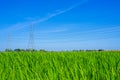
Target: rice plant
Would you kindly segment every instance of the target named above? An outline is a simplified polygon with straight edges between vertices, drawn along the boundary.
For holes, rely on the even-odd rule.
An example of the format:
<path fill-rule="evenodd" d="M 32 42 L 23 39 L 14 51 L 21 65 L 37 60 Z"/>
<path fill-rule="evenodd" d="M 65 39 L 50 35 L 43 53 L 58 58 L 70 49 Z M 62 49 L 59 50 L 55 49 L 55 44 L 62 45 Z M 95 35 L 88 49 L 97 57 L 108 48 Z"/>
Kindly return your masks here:
<path fill-rule="evenodd" d="M 44 52 L 40 51 L 28 52 L 22 51 L 24 52 L 1 52 L 0 55 L 0 80 L 120 80 L 120 52 L 118 51 L 100 51 L 102 52 L 94 51 L 87 52 L 83 51 L 74 51 L 52 52 Z"/>

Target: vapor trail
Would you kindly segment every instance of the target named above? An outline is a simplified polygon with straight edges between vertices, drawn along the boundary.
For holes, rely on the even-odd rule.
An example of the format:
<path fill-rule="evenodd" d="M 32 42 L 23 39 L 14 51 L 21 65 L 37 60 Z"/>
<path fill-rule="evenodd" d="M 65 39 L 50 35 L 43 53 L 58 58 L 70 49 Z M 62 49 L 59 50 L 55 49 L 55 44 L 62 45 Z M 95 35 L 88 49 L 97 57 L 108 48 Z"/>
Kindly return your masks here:
<path fill-rule="evenodd" d="M 81 5 L 87 1 L 88 0 L 83 0 L 83 1 L 79 3 L 75 3 L 77 4 L 71 6 L 66 9 L 59 11 L 55 13 L 53 13 L 47 16 L 42 19 L 40 19 L 36 21 L 32 22 L 33 24 L 43 22 L 48 20 L 54 17 L 67 12 L 79 6 L 80 5 Z"/>
<path fill-rule="evenodd" d="M 47 21 L 48 20 L 61 14 L 63 14 L 79 6 L 80 5 L 84 4 L 87 0 L 84 0 L 80 2 L 75 4 L 76 5 L 73 5 L 63 10 L 57 11 L 59 12 L 52 13 L 49 15 L 48 15 L 45 17 L 41 19 L 40 19 L 30 22 L 19 23 L 12 26 L 2 31 L 5 31 L 3 32 L 7 31 L 7 32 L 10 31 L 14 31 L 22 29 L 31 25 L 31 24 L 35 24 Z"/>

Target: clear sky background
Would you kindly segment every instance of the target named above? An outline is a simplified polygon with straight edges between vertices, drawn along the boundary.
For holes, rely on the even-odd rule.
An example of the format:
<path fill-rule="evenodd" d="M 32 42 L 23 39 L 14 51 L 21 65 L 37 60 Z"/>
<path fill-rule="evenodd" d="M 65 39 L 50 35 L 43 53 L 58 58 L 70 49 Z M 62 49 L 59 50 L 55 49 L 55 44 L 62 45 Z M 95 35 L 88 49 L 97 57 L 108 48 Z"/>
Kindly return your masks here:
<path fill-rule="evenodd" d="M 34 29 L 34 48 L 36 49 L 57 50 L 62 50 L 83 49 L 120 49 L 120 0 L 0 0 L 0 50 L 3 50 L 9 47 L 9 48 L 13 49 L 17 48 L 21 48 L 25 49 L 28 48 L 29 39 L 29 35 L 31 23 L 33 23 Z"/>

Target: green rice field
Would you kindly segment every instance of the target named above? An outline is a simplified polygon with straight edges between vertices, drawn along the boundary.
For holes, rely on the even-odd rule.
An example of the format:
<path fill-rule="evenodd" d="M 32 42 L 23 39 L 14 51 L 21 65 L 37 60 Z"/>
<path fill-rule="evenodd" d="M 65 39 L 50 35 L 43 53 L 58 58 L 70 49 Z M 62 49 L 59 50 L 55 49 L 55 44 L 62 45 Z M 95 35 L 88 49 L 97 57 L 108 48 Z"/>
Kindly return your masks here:
<path fill-rule="evenodd" d="M 0 52 L 0 80 L 120 80 L 120 51 L 89 51 L 91 52 L 83 51 L 72 51 L 54 52 L 50 51 L 44 52 L 40 51 L 28 52 L 23 51 L 25 52 Z"/>

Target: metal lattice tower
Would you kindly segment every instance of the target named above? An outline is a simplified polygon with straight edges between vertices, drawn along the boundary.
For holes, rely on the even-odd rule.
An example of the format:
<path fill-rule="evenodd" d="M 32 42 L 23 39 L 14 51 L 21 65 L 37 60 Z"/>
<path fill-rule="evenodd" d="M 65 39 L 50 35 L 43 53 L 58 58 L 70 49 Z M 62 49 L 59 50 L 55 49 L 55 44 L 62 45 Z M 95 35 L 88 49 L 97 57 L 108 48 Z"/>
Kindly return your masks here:
<path fill-rule="evenodd" d="M 12 34 L 8 33 L 7 38 L 7 49 L 9 49 L 10 51 L 11 47 L 11 35 Z"/>
<path fill-rule="evenodd" d="M 33 50 L 34 48 L 34 27 L 32 23 L 31 22 L 29 33 L 29 38 L 28 49 Z"/>

